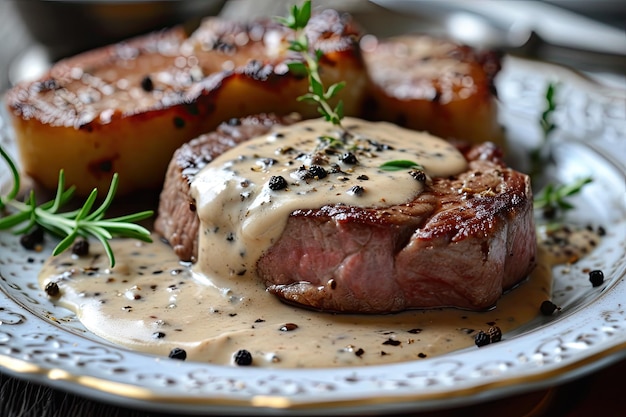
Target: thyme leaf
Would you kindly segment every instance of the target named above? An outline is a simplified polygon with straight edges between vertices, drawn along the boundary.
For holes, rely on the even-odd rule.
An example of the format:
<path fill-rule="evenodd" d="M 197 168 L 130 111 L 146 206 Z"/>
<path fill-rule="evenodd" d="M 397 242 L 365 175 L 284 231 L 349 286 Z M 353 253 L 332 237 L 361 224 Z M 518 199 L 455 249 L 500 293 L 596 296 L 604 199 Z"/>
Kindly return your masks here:
<path fill-rule="evenodd" d="M 421 165 L 413 161 L 407 160 L 391 160 L 393 161 L 388 161 L 380 165 L 379 168 L 384 171 L 396 171 L 403 170 L 409 168 L 413 168 L 421 170 L 425 169 Z"/>
<path fill-rule="evenodd" d="M 25 201 L 16 200 L 21 180 L 20 175 L 15 163 L 4 149 L 0 145 L 0 154 L 9 166 L 13 179 L 13 187 L 5 197 L 0 196 L 0 209 L 11 208 L 13 213 L 0 218 L 0 230 L 11 230 L 17 234 L 27 233 L 37 225 L 48 232 L 62 238 L 53 251 L 53 257 L 68 249 L 77 237 L 86 237 L 93 236 L 101 242 L 109 259 L 111 267 L 115 266 L 115 258 L 108 240 L 116 236 L 133 238 L 151 243 L 150 231 L 135 223 L 153 216 L 153 211 L 149 210 L 118 217 L 105 219 L 105 214 L 112 203 L 118 186 L 118 174 L 114 173 L 107 195 L 103 201 L 96 209 L 92 210 L 96 202 L 98 191 L 94 189 L 80 208 L 72 211 L 58 212 L 72 197 L 74 192 L 74 187 L 65 188 L 65 178 L 63 170 L 60 171 L 55 199 L 41 204 L 37 204 L 34 192 L 31 191 Z"/>

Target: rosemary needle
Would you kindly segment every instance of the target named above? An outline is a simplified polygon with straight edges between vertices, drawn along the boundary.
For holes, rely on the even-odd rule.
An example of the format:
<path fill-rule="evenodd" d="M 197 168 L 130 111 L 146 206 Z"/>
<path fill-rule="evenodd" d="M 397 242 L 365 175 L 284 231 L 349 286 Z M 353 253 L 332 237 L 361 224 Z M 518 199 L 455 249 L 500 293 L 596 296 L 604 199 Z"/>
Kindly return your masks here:
<path fill-rule="evenodd" d="M 567 198 L 577 194 L 581 192 L 584 186 L 592 182 L 592 177 L 582 177 L 573 182 L 573 183 L 562 185 L 547 184 L 545 188 L 534 198 L 534 207 L 537 209 L 542 209 L 549 217 L 559 211 L 566 211 L 576 207 L 567 201 Z"/>

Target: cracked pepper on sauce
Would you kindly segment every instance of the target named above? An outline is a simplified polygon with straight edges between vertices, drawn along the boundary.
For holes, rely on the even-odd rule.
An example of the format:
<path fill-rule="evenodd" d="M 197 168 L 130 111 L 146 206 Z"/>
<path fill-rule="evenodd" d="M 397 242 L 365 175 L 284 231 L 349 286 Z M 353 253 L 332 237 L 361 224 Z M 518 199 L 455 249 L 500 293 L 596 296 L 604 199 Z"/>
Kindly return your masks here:
<path fill-rule="evenodd" d="M 467 168 L 467 162 L 457 148 L 442 139 L 424 133 L 407 130 L 392 124 L 347 118 L 341 122 L 351 137 L 342 139 L 342 131 L 322 119 L 308 120 L 286 127 L 278 127 L 270 133 L 248 141 L 219 156 L 201 171 L 191 184 L 191 194 L 195 201 L 201 225 L 199 245 L 198 264 L 202 271 L 219 279 L 226 278 L 224 285 L 231 286 L 243 280 L 237 276 L 254 273 L 254 266 L 262 254 L 281 235 L 290 213 L 298 209 L 314 209 L 329 204 L 344 204 L 363 207 L 383 207 L 407 202 L 421 193 L 428 176 L 444 177 L 460 173 Z M 412 170 L 407 168 L 396 171 L 381 171 L 380 165 L 390 161 L 408 161 L 420 165 Z M 341 156 L 349 153 L 357 162 Z M 420 172 L 425 175 L 422 180 L 415 179 Z M 335 149 L 337 154 L 328 154 Z"/>
<path fill-rule="evenodd" d="M 419 140 L 405 140 L 408 132 L 388 124 L 374 124 L 348 119 L 344 123 L 354 135 L 352 146 L 357 149 L 360 141 L 375 138 L 395 148 L 384 152 L 358 153 L 358 170 L 347 161 L 336 164 L 342 174 L 306 181 L 292 161 L 294 152 L 306 145 L 319 146 L 318 136 L 333 136 L 332 127 L 326 122 L 311 121 L 299 124 L 295 130 L 278 130 L 223 155 L 203 170 L 192 185 L 201 222 L 199 262 L 195 265 L 181 263 L 169 246 L 155 238 L 152 244 L 123 239 L 111 241 L 117 264 L 112 270 L 102 247 L 94 244 L 87 256 L 80 257 L 67 253 L 48 259 L 39 276 L 41 288 L 55 281 L 60 291 L 55 302 L 73 311 L 89 331 L 116 344 L 140 351 L 166 356 L 174 349 L 184 349 L 187 360 L 232 365 L 239 350 L 250 351 L 253 366 L 300 368 L 386 364 L 426 358 L 473 346 L 476 333 L 497 325 L 504 334 L 538 317 L 540 304 L 551 297 L 551 265 L 571 258 L 572 251 L 582 254 L 589 250 L 596 235 L 583 236 L 577 248 L 557 248 L 549 242 L 539 246 L 539 264 L 528 280 L 502 297 L 494 309 L 482 313 L 451 309 L 418 310 L 386 315 L 335 314 L 313 311 L 285 304 L 269 293 L 254 275 L 254 264 L 263 251 L 279 236 L 290 212 L 297 208 L 315 208 L 329 202 L 368 206 L 402 203 L 416 196 L 430 176 L 452 175 L 465 169 L 465 160 L 454 148 L 437 138 L 417 133 Z M 418 163 L 426 178 L 408 175 L 406 170 L 381 173 L 378 166 L 388 160 L 409 160 Z M 298 161 L 306 167 L 316 164 L 308 155 Z M 282 176 L 289 185 L 275 186 L 277 176 Z M 356 181 L 362 189 L 354 188 L 356 176 L 369 179 Z"/>

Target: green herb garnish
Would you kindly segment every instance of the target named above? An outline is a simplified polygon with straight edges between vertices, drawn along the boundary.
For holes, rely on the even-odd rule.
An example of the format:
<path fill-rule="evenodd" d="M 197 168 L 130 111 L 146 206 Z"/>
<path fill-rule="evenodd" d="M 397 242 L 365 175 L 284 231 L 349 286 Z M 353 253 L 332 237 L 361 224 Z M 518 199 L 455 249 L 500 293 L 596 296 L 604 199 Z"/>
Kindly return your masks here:
<path fill-rule="evenodd" d="M 421 170 L 425 169 L 421 165 L 415 162 L 408 160 L 391 160 L 393 161 L 388 161 L 380 165 L 379 168 L 384 171 L 397 171 L 412 168 Z"/>
<path fill-rule="evenodd" d="M 548 143 L 550 135 L 557 127 L 553 119 L 557 107 L 555 99 L 557 88 L 555 84 L 549 83 L 545 92 L 545 107 L 541 115 L 539 122 L 542 132 L 541 143 L 535 148 L 530 151 L 530 175 L 533 180 L 537 180 L 537 178 L 541 173 L 547 159 L 546 152 L 546 147 Z"/>
<path fill-rule="evenodd" d="M 291 10 L 291 14 L 286 17 L 276 17 L 277 22 L 295 31 L 294 40 L 290 41 L 288 49 L 292 51 L 297 52 L 302 56 L 305 62 L 292 62 L 288 64 L 289 70 L 297 74 L 306 74 L 309 81 L 309 86 L 308 93 L 298 97 L 298 101 L 307 101 L 317 104 L 317 110 L 326 120 L 337 126 L 341 127 L 341 121 L 343 118 L 343 103 L 340 99 L 334 108 L 330 102 L 346 84 L 344 82 L 336 83 L 330 86 L 326 89 L 323 84 L 320 76 L 319 67 L 319 61 L 323 54 L 322 50 L 315 50 L 313 54 L 310 52 L 311 46 L 304 30 L 311 16 L 311 0 L 306 0 L 301 8 L 294 4 Z"/>
<path fill-rule="evenodd" d="M 571 184 L 559 185 L 548 183 L 534 199 L 534 207 L 543 210 L 545 218 L 552 218 L 560 212 L 564 212 L 575 208 L 572 204 L 566 201 L 567 197 L 580 193 L 583 187 L 592 181 L 592 177 L 585 177 L 579 179 Z M 542 170 L 549 156 L 547 153 L 546 148 L 551 134 L 557 127 L 553 119 L 557 107 L 556 98 L 557 85 L 549 83 L 545 92 L 545 107 L 541 115 L 539 122 L 542 132 L 542 143 L 530 152 L 531 167 L 530 174 L 531 178 L 536 181 Z"/>
<path fill-rule="evenodd" d="M 570 184 L 556 186 L 552 184 L 548 184 L 534 200 L 534 208 L 543 210 L 545 216 L 551 218 L 555 216 L 558 212 L 562 212 L 573 209 L 574 205 L 566 201 L 567 198 L 579 193 L 585 185 L 592 182 L 592 177 L 583 177 Z"/>
<path fill-rule="evenodd" d="M 542 128 L 544 144 L 547 140 L 549 135 L 556 127 L 556 125 L 553 121 L 553 116 L 556 109 L 555 95 L 556 89 L 556 85 L 551 83 L 547 87 L 545 94 L 546 106 L 543 112 L 540 120 L 540 124 Z"/>
<path fill-rule="evenodd" d="M 69 248 L 77 237 L 84 237 L 93 236 L 101 242 L 109 258 L 111 267 L 115 266 L 115 257 L 108 241 L 115 236 L 134 238 L 151 243 L 150 233 L 147 229 L 134 223 L 149 218 L 154 214 L 151 210 L 109 219 L 104 218 L 106 210 L 110 207 L 117 189 L 118 181 L 117 173 L 113 175 L 108 193 L 101 205 L 92 212 L 98 193 L 97 189 L 93 190 L 81 208 L 66 212 L 59 212 L 60 208 L 68 202 L 73 196 L 75 187 L 65 188 L 64 171 L 60 170 L 56 196 L 53 200 L 37 205 L 33 190 L 24 202 L 16 200 L 20 186 L 20 175 L 16 165 L 6 151 L 0 145 L 0 154 L 7 163 L 13 177 L 13 187 L 4 198 L 0 196 L 0 209 L 11 208 L 17 212 L 0 218 L 0 230 L 13 229 L 20 225 L 19 229 L 13 231 L 17 234 L 25 234 L 37 226 L 62 239 L 52 252 L 54 257 Z"/>

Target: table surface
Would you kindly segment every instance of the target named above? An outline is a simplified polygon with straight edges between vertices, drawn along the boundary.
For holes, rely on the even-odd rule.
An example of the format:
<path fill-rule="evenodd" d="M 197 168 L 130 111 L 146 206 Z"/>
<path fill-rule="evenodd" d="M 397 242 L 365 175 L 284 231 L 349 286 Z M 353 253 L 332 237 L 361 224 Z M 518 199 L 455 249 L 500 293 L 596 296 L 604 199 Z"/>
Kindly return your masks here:
<path fill-rule="evenodd" d="M 593 373 L 563 384 L 545 389 L 508 397 L 468 407 L 419 414 L 420 416 L 447 417 L 478 415 L 483 417 L 496 416 L 549 416 L 580 417 L 593 415 L 614 417 L 626 415 L 626 406 L 623 400 L 624 375 L 626 374 L 626 359 Z M 0 372 L 0 417 L 64 417 L 68 416 L 147 417 L 165 417 L 171 415 L 131 409 L 103 403 L 38 384 Z M 5 90 L 9 85 L 8 73 L 11 62 L 33 42 L 15 13 L 12 1 L 1 0 L 0 5 L 0 39 L 12 39 L 0 47 L 0 91 Z M 612 20 L 608 23 L 615 24 L 616 15 L 604 13 L 601 17 Z M 618 19 L 623 23 L 623 13 Z"/>

